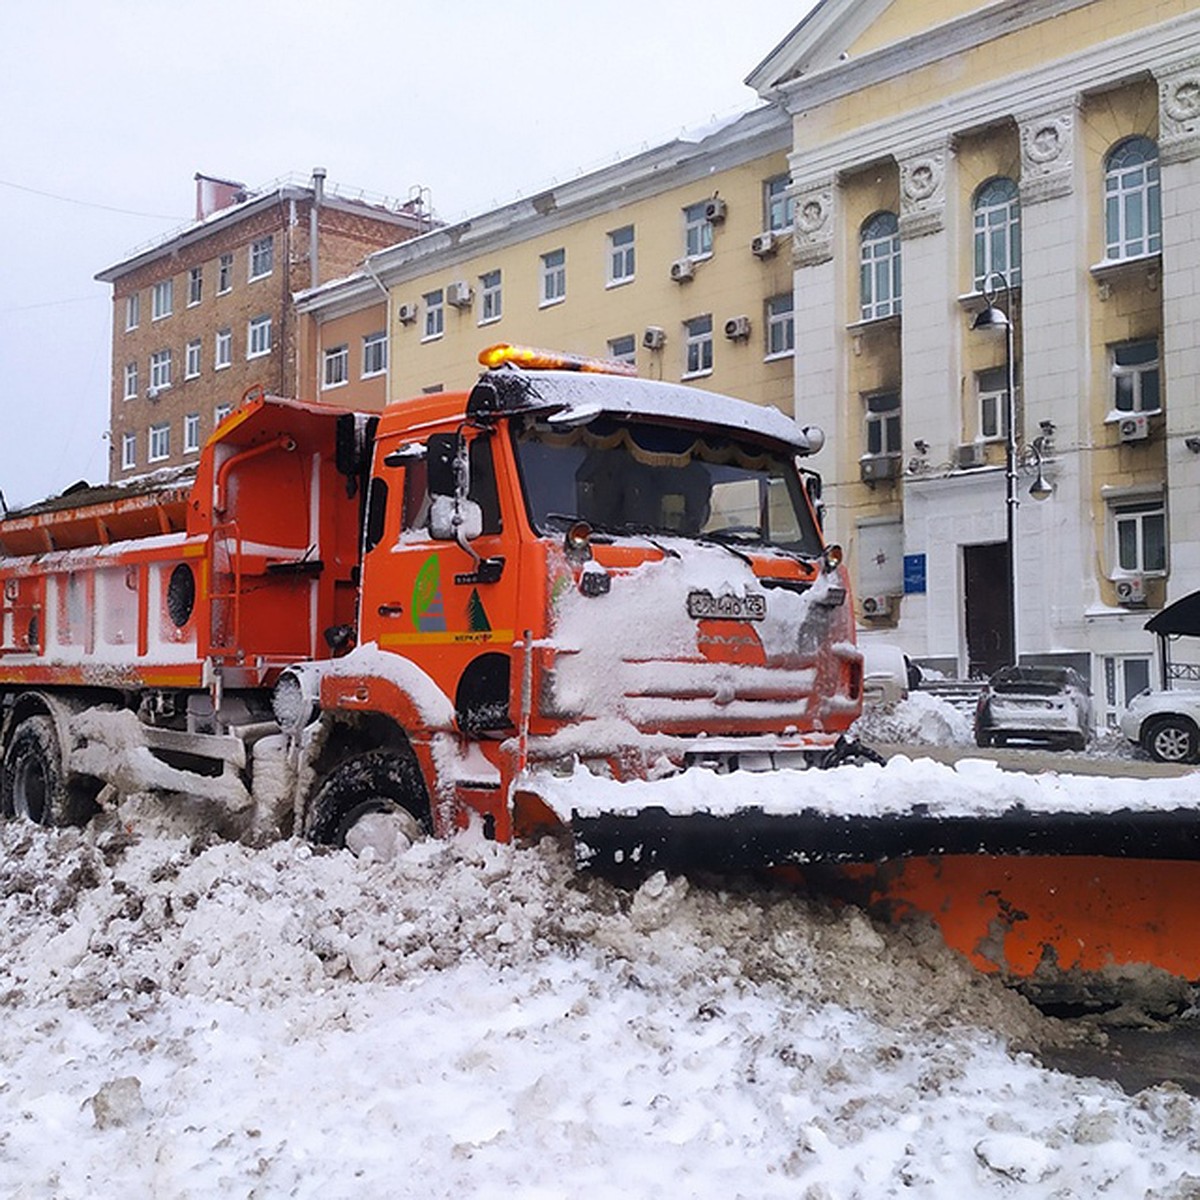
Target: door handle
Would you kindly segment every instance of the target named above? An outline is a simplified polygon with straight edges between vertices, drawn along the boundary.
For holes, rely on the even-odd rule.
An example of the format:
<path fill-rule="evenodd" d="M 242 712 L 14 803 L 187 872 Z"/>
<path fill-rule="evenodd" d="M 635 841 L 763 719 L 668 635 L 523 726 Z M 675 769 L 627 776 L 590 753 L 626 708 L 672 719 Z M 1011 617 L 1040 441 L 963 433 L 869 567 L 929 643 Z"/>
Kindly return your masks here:
<path fill-rule="evenodd" d="M 398 617 L 402 615 L 404 610 L 402 605 L 399 602 L 381 603 L 377 610 L 378 614 L 383 617 Z"/>

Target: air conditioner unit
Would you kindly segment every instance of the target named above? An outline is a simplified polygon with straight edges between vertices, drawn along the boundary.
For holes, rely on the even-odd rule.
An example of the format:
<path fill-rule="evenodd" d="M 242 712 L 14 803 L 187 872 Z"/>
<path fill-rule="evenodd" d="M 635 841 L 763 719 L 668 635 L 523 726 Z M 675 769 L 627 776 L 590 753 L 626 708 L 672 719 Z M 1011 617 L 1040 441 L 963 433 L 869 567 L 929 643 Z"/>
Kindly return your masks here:
<path fill-rule="evenodd" d="M 670 276 L 673 281 L 680 282 L 691 280 L 694 275 L 694 264 L 690 258 L 683 258 L 672 263 L 670 267 Z"/>
<path fill-rule="evenodd" d="M 860 458 L 860 469 L 861 479 L 865 482 L 873 482 L 893 479 L 897 476 L 900 464 L 899 456 L 883 455 L 873 455 Z"/>
<path fill-rule="evenodd" d="M 642 343 L 645 348 L 652 350 L 661 350 L 666 341 L 666 332 L 660 327 L 651 326 L 646 328 L 643 334 Z"/>
<path fill-rule="evenodd" d="M 1139 413 L 1122 418 L 1118 423 L 1118 434 L 1121 442 L 1130 442 L 1144 440 L 1149 436 L 1149 417 L 1145 414 Z"/>
<path fill-rule="evenodd" d="M 154 385 L 147 388 L 146 397 L 149 401 L 154 402 L 158 400 L 160 393 L 160 389 Z"/>
<path fill-rule="evenodd" d="M 887 617 L 892 614 L 895 597 L 891 595 L 877 595 L 863 598 L 861 605 L 863 616 L 869 619 Z"/>
<path fill-rule="evenodd" d="M 960 444 L 957 449 L 956 464 L 959 469 L 972 469 L 986 465 L 986 449 L 984 444 L 980 442 Z"/>
<path fill-rule="evenodd" d="M 766 258 L 774 254 L 777 248 L 777 241 L 776 234 L 772 231 L 764 231 L 751 240 L 751 250 L 754 255 L 760 258 Z"/>
<path fill-rule="evenodd" d="M 1140 576 L 1131 576 L 1116 580 L 1115 586 L 1118 603 L 1128 607 L 1143 606 L 1146 602 L 1146 591 L 1144 578 Z"/>
<path fill-rule="evenodd" d="M 714 223 L 719 223 L 725 220 L 727 208 L 726 203 L 722 198 L 714 197 L 705 204 L 705 219 Z"/>
<path fill-rule="evenodd" d="M 724 325 L 724 333 L 726 338 L 732 340 L 742 340 L 750 338 L 751 326 L 750 318 L 745 315 L 740 315 L 727 320 Z"/>
<path fill-rule="evenodd" d="M 411 324 L 416 322 L 418 314 L 416 304 L 402 303 L 397 306 L 396 312 L 398 321 L 402 324 L 406 325 Z"/>
<path fill-rule="evenodd" d="M 447 301 L 451 306 L 459 308 L 468 307 L 472 301 L 472 289 L 469 283 L 462 281 L 456 281 L 448 284 L 446 295 Z"/>

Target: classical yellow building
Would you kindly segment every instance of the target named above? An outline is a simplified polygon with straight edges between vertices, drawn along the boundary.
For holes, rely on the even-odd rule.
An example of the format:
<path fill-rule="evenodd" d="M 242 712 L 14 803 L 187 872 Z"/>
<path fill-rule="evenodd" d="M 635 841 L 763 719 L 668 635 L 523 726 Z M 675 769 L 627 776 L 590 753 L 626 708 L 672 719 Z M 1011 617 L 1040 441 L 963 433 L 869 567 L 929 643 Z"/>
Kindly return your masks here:
<path fill-rule="evenodd" d="M 791 225 L 788 166 L 792 121 L 782 109 L 771 104 L 721 125 L 672 142 L 555 188 L 371 255 L 361 273 L 302 295 L 297 308 L 310 319 L 305 331 L 302 375 L 309 397 L 374 407 L 376 397 L 359 392 L 353 349 L 384 312 L 389 333 L 387 395 L 398 400 L 425 392 L 469 386 L 478 375 L 478 351 L 499 341 L 524 343 L 633 361 L 644 376 L 702 382 L 704 387 L 792 410 L 793 352 Z"/>
<path fill-rule="evenodd" d="M 1195 308 L 1200 290 L 1200 18 L 1195 0 L 825 0 L 751 73 L 748 83 L 792 114 L 797 408 L 829 434 L 822 460 L 831 530 L 851 551 L 863 624 L 928 664 L 953 674 L 984 671 L 1010 660 L 1070 664 L 1090 678 L 1102 720 L 1154 678 L 1147 610 L 1200 587 L 1200 355 Z"/>

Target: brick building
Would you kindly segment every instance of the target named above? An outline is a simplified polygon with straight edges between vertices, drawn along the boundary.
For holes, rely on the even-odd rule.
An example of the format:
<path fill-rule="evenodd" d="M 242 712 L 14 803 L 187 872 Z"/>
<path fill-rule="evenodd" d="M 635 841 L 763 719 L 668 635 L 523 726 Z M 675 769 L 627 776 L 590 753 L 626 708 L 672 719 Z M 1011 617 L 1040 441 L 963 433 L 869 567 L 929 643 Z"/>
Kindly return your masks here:
<path fill-rule="evenodd" d="M 97 280 L 113 284 L 113 313 L 110 479 L 189 462 L 222 418 L 254 386 L 285 395 L 307 394 L 297 375 L 297 328 L 292 293 L 353 271 L 369 252 L 400 242 L 429 228 L 430 221 L 418 202 L 376 203 L 347 198 L 326 187 L 319 169 L 305 185 L 285 181 L 251 193 L 240 184 L 197 175 L 196 221 L 98 274 Z"/>

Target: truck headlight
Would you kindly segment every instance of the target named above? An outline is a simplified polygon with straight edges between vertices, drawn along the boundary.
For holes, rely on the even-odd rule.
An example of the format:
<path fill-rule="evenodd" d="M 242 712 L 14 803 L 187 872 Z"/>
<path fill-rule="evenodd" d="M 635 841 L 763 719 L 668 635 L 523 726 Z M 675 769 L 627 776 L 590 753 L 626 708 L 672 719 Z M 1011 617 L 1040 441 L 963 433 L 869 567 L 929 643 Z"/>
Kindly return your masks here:
<path fill-rule="evenodd" d="M 287 668 L 281 675 L 272 693 L 272 707 L 276 720 L 284 732 L 296 734 L 315 719 L 319 711 L 316 690 L 317 682 L 296 670 Z"/>

